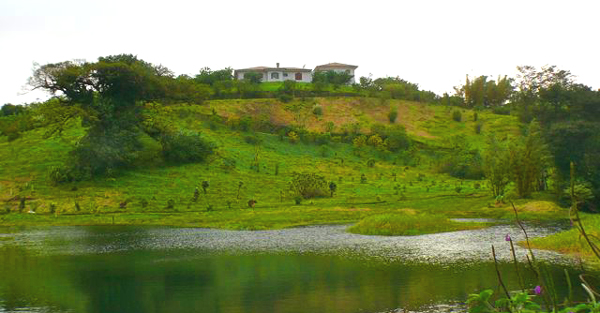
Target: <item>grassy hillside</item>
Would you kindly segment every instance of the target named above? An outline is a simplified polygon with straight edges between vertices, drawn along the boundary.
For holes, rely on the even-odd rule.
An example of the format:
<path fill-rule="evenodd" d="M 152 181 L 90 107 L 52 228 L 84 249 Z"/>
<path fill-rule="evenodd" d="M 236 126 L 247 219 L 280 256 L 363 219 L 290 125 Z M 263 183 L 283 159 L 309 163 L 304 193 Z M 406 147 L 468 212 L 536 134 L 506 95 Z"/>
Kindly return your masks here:
<path fill-rule="evenodd" d="M 22 137 L 9 143 L 5 137 L 0 137 L 0 195 L 6 214 L 0 216 L 0 225 L 65 224 L 142 224 L 211 227 L 235 229 L 263 229 L 315 224 L 355 222 L 366 216 L 403 212 L 407 209 L 449 217 L 512 217 L 511 210 L 505 206 L 496 207 L 484 181 L 459 180 L 436 172 L 434 159 L 427 153 L 421 153 L 418 166 L 408 166 L 399 162 L 392 156 L 383 157 L 372 148 L 357 154 L 351 144 L 333 141 L 325 145 L 294 143 L 287 136 L 261 132 L 237 130 L 221 120 L 224 116 L 232 120 L 247 117 L 274 125 L 303 127 L 316 132 L 369 131 L 375 123 L 389 125 L 387 114 L 393 108 L 399 112 L 396 123 L 404 125 L 410 137 L 429 151 L 446 148 L 451 137 L 462 134 L 473 147 L 483 147 L 486 134 L 519 136 L 519 122 L 514 117 L 478 112 L 478 122 L 483 124 L 481 134 L 475 133 L 474 111 L 462 110 L 462 122 L 451 119 L 455 109 L 406 101 L 359 98 L 319 98 L 315 99 L 298 99 L 285 103 L 272 99 L 230 100 L 210 101 L 201 106 L 179 105 L 154 107 L 152 114 L 181 130 L 196 130 L 218 147 L 208 162 L 174 166 L 161 162 L 159 146 L 149 138 L 144 139 L 146 150 L 133 168 L 89 181 L 53 185 L 48 178 L 49 169 L 61 164 L 85 130 L 74 124 L 60 137 L 44 139 L 45 128 L 24 133 Z M 289 187 L 292 172 L 316 172 L 338 185 L 334 196 L 305 200 L 298 206 Z M 541 201 L 522 201 L 523 215 L 555 217 L 563 213 L 554 204 Z M 192 201 L 195 188 L 200 187 L 202 180 L 210 182 L 206 194 L 201 193 L 197 202 Z M 315 105 L 322 108 L 322 115 L 313 114 Z M 258 201 L 254 208 L 249 208 L 247 202 L 252 199 Z M 19 208 L 21 197 L 26 199 L 24 208 Z M 367 164 L 369 160 L 375 160 L 372 167 Z M 26 214 L 30 210 L 35 210 L 37 214 Z"/>
<path fill-rule="evenodd" d="M 290 125 L 301 125 L 312 131 L 327 131 L 328 122 L 335 124 L 334 131 L 351 130 L 358 123 L 362 132 L 368 133 L 373 123 L 390 124 L 387 116 L 391 109 L 397 109 L 398 115 L 396 123 L 403 125 L 407 131 L 415 140 L 422 141 L 435 146 L 444 146 L 448 138 L 458 135 L 465 135 L 470 143 L 481 147 L 485 139 L 485 134 L 494 133 L 509 135 L 519 135 L 519 123 L 515 117 L 502 115 L 498 115 L 487 112 L 478 112 L 478 121 L 474 121 L 475 111 L 451 107 L 427 105 L 423 103 L 400 100 L 385 100 L 370 98 L 318 98 L 302 100 L 297 99 L 288 103 L 283 103 L 275 99 L 219 100 L 210 101 L 204 106 L 199 111 L 208 114 L 214 109 L 219 115 L 230 117 L 252 116 L 259 119 L 268 120 L 275 124 Z M 452 114 L 456 109 L 462 113 L 462 122 L 455 122 L 452 118 Z M 322 116 L 313 114 L 314 106 L 320 106 L 324 112 Z M 476 123 L 482 123 L 482 132 L 479 136 L 475 132 Z"/>

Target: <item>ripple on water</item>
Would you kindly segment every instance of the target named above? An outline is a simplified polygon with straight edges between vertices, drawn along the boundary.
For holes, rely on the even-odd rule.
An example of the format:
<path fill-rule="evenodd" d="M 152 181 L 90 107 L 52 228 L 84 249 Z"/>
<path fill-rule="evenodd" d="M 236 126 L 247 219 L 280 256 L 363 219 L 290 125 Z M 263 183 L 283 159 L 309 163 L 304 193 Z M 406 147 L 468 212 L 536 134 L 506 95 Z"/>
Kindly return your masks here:
<path fill-rule="evenodd" d="M 498 225 L 483 229 L 461 231 L 415 236 L 399 236 L 395 237 L 359 235 L 346 232 L 347 225 L 327 225 L 263 231 L 240 231 L 194 228 L 139 227 L 55 227 L 31 228 L 24 231 L 12 234 L 15 243 L 36 250 L 41 253 L 62 254 L 112 253 L 139 250 L 167 250 L 178 249 L 233 253 L 299 253 L 332 254 L 350 257 L 373 258 L 387 262 L 421 262 L 441 264 L 446 263 L 490 261 L 491 255 L 491 245 L 496 246 L 497 258 L 502 261 L 511 261 L 510 245 L 503 238 L 509 233 L 515 242 L 526 239 L 516 225 Z M 531 238 L 545 236 L 556 232 L 561 229 L 556 226 L 538 226 L 528 225 L 528 234 Z M 551 251 L 536 251 L 536 257 L 559 263 L 571 263 L 571 259 Z M 517 257 L 525 262 L 526 250 L 515 245 Z"/>

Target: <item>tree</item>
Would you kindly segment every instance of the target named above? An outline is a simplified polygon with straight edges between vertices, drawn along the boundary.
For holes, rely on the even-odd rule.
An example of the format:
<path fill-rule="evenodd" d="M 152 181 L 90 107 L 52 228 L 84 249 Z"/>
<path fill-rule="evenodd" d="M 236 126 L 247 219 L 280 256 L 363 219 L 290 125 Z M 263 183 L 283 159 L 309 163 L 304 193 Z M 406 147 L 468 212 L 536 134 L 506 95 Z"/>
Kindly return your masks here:
<path fill-rule="evenodd" d="M 260 73 L 256 72 L 249 72 L 244 74 L 244 80 L 248 81 L 251 84 L 260 84 L 263 77 L 264 76 Z"/>
<path fill-rule="evenodd" d="M 330 189 L 324 177 L 315 173 L 298 173 L 294 172 L 292 175 L 292 180 L 290 183 L 290 189 L 295 195 L 300 196 L 305 199 L 313 198 L 318 197 L 323 197 L 327 195 Z"/>
<path fill-rule="evenodd" d="M 172 72 L 160 65 L 156 66 L 139 59 L 135 56 L 123 54 L 99 58 L 97 62 L 69 61 L 48 64 L 36 67 L 28 83 L 35 89 L 42 89 L 57 97 L 59 103 L 50 103 L 42 106 L 47 106 L 44 117 L 47 121 L 57 120 L 64 124 L 71 119 L 79 117 L 87 131 L 75 149 L 71 153 L 71 160 L 67 162 L 69 168 L 64 170 L 83 178 L 106 173 L 110 170 L 130 164 L 142 147 L 138 139 L 143 118 L 140 113 L 143 102 L 164 99 L 167 95 L 167 83 L 173 80 Z M 59 114 L 63 114 L 61 118 L 55 118 Z"/>
<path fill-rule="evenodd" d="M 229 67 L 221 70 L 213 71 L 207 67 L 203 67 L 199 72 L 194 78 L 195 81 L 199 83 L 211 86 L 214 86 L 218 82 L 229 81 L 233 81 L 233 73 L 232 75 L 233 70 Z"/>
<path fill-rule="evenodd" d="M 477 107 L 495 107 L 504 105 L 509 99 L 513 91 L 512 80 L 506 77 L 508 76 L 500 77 L 499 76 L 497 81 L 493 80 L 488 80 L 488 76 L 479 76 L 472 80 L 471 81 L 467 75 L 465 85 L 458 89 L 458 95 L 464 95 L 465 105 L 470 108 Z"/>
<path fill-rule="evenodd" d="M 24 106 L 14 105 L 7 103 L 0 108 L 0 116 L 4 116 L 17 115 L 25 112 L 26 108 Z"/>
<path fill-rule="evenodd" d="M 451 138 L 449 144 L 449 153 L 440 161 L 439 170 L 440 172 L 444 172 L 454 177 L 472 179 L 479 179 L 483 177 L 483 173 L 481 156 L 478 150 L 472 147 L 463 135 L 458 135 Z"/>
<path fill-rule="evenodd" d="M 487 143 L 487 147 L 483 155 L 483 167 L 485 176 L 489 183 L 494 197 L 500 196 L 504 194 L 506 186 L 511 182 L 510 157 L 507 146 L 498 141 L 496 137 L 492 135 L 489 135 Z"/>
<path fill-rule="evenodd" d="M 549 160 L 550 156 L 546 146 L 542 137 L 540 125 L 536 121 L 532 121 L 528 127 L 526 135 L 513 141 L 510 146 L 509 150 L 510 158 L 510 166 L 517 193 L 521 198 L 530 196 L 533 191 L 542 190 L 545 185 L 547 167 L 550 165 Z"/>
<path fill-rule="evenodd" d="M 528 122 L 536 118 L 543 124 L 547 124 L 562 116 L 569 104 L 569 96 L 574 86 L 573 75 L 568 71 L 559 69 L 555 66 L 547 66 L 543 67 L 539 70 L 532 66 L 517 66 L 519 73 L 517 76 L 517 91 L 514 96 L 513 101 L 513 105 L 518 111 L 522 121 Z"/>
<path fill-rule="evenodd" d="M 570 163 L 575 163 L 576 176 L 582 185 L 588 184 L 595 197 L 587 200 L 583 204 L 583 208 L 593 210 L 598 206 L 598 195 L 600 195 L 600 159 L 596 156 L 600 155 L 600 123 L 582 120 L 576 120 L 554 123 L 545 131 L 549 149 L 552 153 L 557 172 L 557 180 L 555 184 L 558 190 L 567 189 L 566 183 L 570 175 Z"/>
<path fill-rule="evenodd" d="M 312 83 L 315 84 L 321 83 L 319 84 L 333 85 L 334 89 L 336 89 L 343 85 L 348 84 L 351 80 L 353 76 L 346 72 L 326 71 L 317 71 L 313 73 L 312 79 Z"/>

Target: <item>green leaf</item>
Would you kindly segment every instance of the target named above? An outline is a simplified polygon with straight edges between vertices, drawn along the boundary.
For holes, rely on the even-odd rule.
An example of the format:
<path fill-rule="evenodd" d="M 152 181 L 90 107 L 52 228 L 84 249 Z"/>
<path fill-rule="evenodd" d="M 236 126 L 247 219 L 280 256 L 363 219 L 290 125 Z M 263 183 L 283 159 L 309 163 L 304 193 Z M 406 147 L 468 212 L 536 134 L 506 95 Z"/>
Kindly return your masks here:
<path fill-rule="evenodd" d="M 479 294 L 481 302 L 482 301 L 488 301 L 492 295 L 493 294 L 493 290 L 489 289 L 483 291 Z"/>

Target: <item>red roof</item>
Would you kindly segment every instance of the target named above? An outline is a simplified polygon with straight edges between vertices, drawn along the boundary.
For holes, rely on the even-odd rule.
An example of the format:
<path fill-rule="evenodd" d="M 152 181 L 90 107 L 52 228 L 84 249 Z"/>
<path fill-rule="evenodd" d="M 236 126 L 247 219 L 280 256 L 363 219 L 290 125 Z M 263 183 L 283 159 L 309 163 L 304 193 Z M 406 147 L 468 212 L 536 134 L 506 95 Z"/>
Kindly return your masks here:
<path fill-rule="evenodd" d="M 355 69 L 359 66 L 345 64 L 339 63 L 337 63 L 333 62 L 335 63 L 330 63 L 322 65 L 316 66 L 315 69 L 316 70 L 337 69 L 345 69 L 350 68 Z"/>
<path fill-rule="evenodd" d="M 242 69 L 238 69 L 234 71 L 239 72 L 261 72 L 272 71 L 293 72 L 311 72 L 311 69 L 298 68 L 294 67 L 273 67 L 257 66 L 259 67 L 254 67 Z"/>

